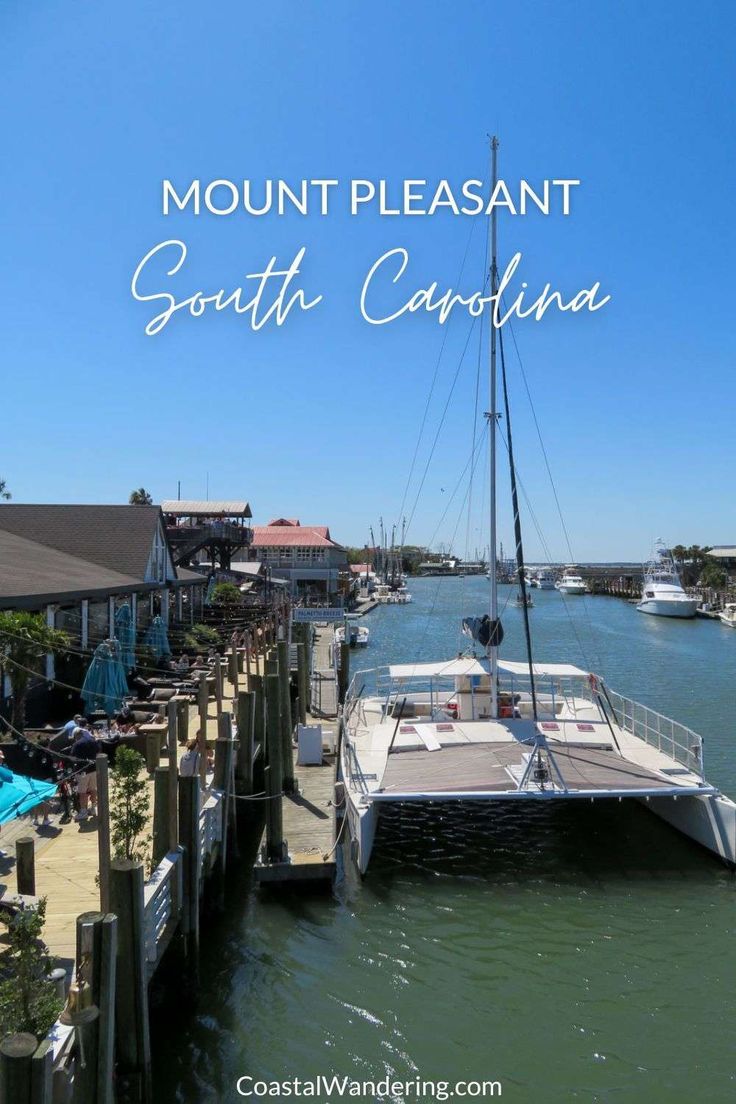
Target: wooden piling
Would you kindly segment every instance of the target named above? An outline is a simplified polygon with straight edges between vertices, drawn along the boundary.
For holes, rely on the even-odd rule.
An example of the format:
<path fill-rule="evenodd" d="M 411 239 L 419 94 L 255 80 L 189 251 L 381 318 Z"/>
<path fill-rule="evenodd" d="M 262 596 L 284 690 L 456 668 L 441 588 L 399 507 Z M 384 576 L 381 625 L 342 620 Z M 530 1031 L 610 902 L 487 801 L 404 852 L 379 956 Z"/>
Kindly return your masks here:
<path fill-rule="evenodd" d="M 33 1054 L 31 1060 L 31 1092 L 30 1096 L 31 1104 L 52 1104 L 53 1094 L 52 1082 L 53 1074 L 53 1046 L 50 1039 L 43 1039 Z"/>
<path fill-rule="evenodd" d="M 253 735 L 254 747 L 260 745 L 262 757 L 265 761 L 266 751 L 265 702 L 264 676 L 255 674 L 251 677 L 251 685 L 254 698 Z"/>
<path fill-rule="evenodd" d="M 130 860 L 117 860 L 112 863 L 110 885 L 112 910 L 118 919 L 118 935 L 116 960 L 115 1028 L 118 1076 L 130 1104 L 152 1104 L 150 1033 L 149 1026 L 144 924 L 144 872 L 143 863 Z"/>
<path fill-rule="evenodd" d="M 218 737 L 215 753 L 215 768 L 213 784 L 215 788 L 221 790 L 224 795 L 222 805 L 222 841 L 220 851 L 220 869 L 223 876 L 227 868 L 228 838 L 230 826 L 231 792 L 233 772 L 233 753 L 232 714 L 223 712 L 218 718 Z"/>
<path fill-rule="evenodd" d="M 347 641 L 340 644 L 340 663 L 338 673 L 338 699 L 340 705 L 344 704 L 349 684 L 350 662 L 350 651 L 349 644 Z"/>
<path fill-rule="evenodd" d="M 146 733 L 145 752 L 146 767 L 150 775 L 153 774 L 160 763 L 161 743 L 161 734 L 159 730 Z"/>
<path fill-rule="evenodd" d="M 215 688 L 215 696 L 218 714 L 222 712 L 223 694 L 223 678 L 222 657 L 218 654 L 216 657 L 214 668 Z"/>
<path fill-rule="evenodd" d="M 179 777 L 178 783 L 179 803 L 179 835 L 180 843 L 184 848 L 182 920 L 182 930 L 184 934 L 187 954 L 196 962 L 199 946 L 199 908 L 201 861 L 199 824 L 200 816 L 200 792 L 199 779 L 195 777 Z"/>
<path fill-rule="evenodd" d="M 177 738 L 179 746 L 185 745 L 189 737 L 189 700 L 182 700 L 177 703 L 177 710 L 178 714 L 177 725 Z"/>
<path fill-rule="evenodd" d="M 198 741 L 199 765 L 199 780 L 203 788 L 206 786 L 207 751 L 206 739 L 208 712 L 208 703 L 209 693 L 207 685 L 207 676 L 203 672 L 200 676 L 198 695 L 199 726 Z"/>
<path fill-rule="evenodd" d="M 118 919 L 115 915 L 108 913 L 104 917 L 101 925 L 99 945 L 99 969 L 96 975 L 97 988 L 93 990 L 93 998 L 99 1010 L 97 1081 L 97 1104 L 113 1104 L 114 1098 L 115 1044 L 115 1004 Z"/>
<path fill-rule="evenodd" d="M 296 782 L 294 774 L 294 761 L 292 741 L 292 724 L 290 686 L 290 668 L 289 645 L 287 641 L 283 639 L 277 646 L 278 658 L 281 734 L 283 753 L 283 788 L 286 793 L 293 793 L 296 789 Z"/>
<path fill-rule="evenodd" d="M 168 851 L 175 851 L 178 845 L 178 749 L 180 741 L 179 730 L 180 712 L 178 703 L 168 702 L 168 759 L 169 763 L 167 781 L 167 789 Z"/>
<path fill-rule="evenodd" d="M 307 658 L 306 646 L 302 640 L 296 643 L 297 663 L 297 680 L 299 704 L 299 712 L 298 710 L 299 721 L 302 725 L 306 724 L 308 700 L 308 681 Z"/>
<path fill-rule="evenodd" d="M 101 941 L 101 931 L 104 914 L 100 912 L 86 912 L 77 917 L 76 930 L 76 980 L 78 986 L 89 985 L 90 1003 L 98 1008 L 96 997 L 100 991 Z M 84 1066 L 79 1061 L 75 1069 L 74 1084 L 74 1104 L 96 1103 L 97 1091 L 99 1047 L 99 1013 L 93 1020 L 75 1025 L 80 1053 L 84 1054 Z"/>
<path fill-rule="evenodd" d="M 153 822 L 152 855 L 153 868 L 157 867 L 169 850 L 169 788 L 170 766 L 158 766 L 154 773 L 154 799 Z"/>
<path fill-rule="evenodd" d="M 233 697 L 237 696 L 238 682 L 238 655 L 236 646 L 232 643 L 228 659 L 228 677 L 234 691 Z"/>
<path fill-rule="evenodd" d="M 32 1057 L 38 1046 L 36 1037 L 29 1033 L 19 1033 L 5 1037 L 0 1043 L 0 1104 L 31 1104 Z"/>
<path fill-rule="evenodd" d="M 280 861 L 283 857 L 283 818 L 282 811 L 283 769 L 281 736 L 279 679 L 277 675 L 267 675 L 265 679 L 267 747 L 268 751 L 267 788 L 269 799 L 267 803 L 267 856 L 272 861 Z"/>
<path fill-rule="evenodd" d="M 109 778 L 109 762 L 107 756 L 103 754 L 97 754 L 95 762 L 97 785 L 98 860 L 99 870 L 99 885 L 100 907 L 103 912 L 108 912 L 110 907 L 110 873 L 111 851 L 110 827 Z"/>
<path fill-rule="evenodd" d="M 16 868 L 17 890 L 20 895 L 36 896 L 35 864 L 35 841 L 33 837 L 25 836 L 16 839 Z"/>
<path fill-rule="evenodd" d="M 238 745 L 236 765 L 236 776 L 241 792 L 247 795 L 253 792 L 254 727 L 255 713 L 255 692 L 239 692 L 237 700 L 237 719 Z"/>

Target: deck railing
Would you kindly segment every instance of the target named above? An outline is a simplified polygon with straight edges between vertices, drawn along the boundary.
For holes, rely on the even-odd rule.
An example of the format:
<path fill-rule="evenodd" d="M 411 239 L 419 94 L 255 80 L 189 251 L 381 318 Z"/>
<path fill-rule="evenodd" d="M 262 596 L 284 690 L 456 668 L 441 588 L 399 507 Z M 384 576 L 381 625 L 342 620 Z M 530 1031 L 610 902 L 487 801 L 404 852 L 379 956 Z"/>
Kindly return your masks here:
<path fill-rule="evenodd" d="M 183 897 L 183 873 L 182 852 L 179 850 L 168 853 L 154 871 L 144 887 L 144 929 L 146 956 L 150 976 L 153 972 L 169 940 L 172 926 L 178 921 L 176 910 Z"/>
<path fill-rule="evenodd" d="M 614 712 L 616 721 L 623 730 L 632 734 L 676 761 L 700 777 L 704 778 L 703 749 L 703 738 L 687 727 L 657 712 L 614 691 L 607 689 L 607 699 Z"/>
<path fill-rule="evenodd" d="M 212 791 L 207 797 L 200 812 L 200 821 L 199 825 L 200 837 L 200 850 L 202 861 L 210 857 L 216 846 L 222 839 L 222 794 L 217 791 Z"/>

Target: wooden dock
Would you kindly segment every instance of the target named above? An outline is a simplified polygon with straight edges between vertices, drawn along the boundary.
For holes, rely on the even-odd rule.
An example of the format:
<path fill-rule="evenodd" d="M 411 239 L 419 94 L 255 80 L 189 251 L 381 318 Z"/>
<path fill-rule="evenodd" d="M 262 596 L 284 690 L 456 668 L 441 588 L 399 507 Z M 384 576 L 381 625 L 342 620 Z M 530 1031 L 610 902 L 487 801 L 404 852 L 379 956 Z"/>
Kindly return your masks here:
<path fill-rule="evenodd" d="M 260 884 L 307 881 L 332 881 L 335 870 L 334 842 L 335 838 L 335 817 L 334 806 L 335 754 L 325 754 L 321 766 L 296 766 L 295 775 L 299 791 L 296 795 L 284 795 L 282 802 L 284 839 L 288 849 L 288 859 L 282 862 L 258 863 L 255 868 L 256 881 Z M 320 722 L 309 718 L 310 724 Z"/>

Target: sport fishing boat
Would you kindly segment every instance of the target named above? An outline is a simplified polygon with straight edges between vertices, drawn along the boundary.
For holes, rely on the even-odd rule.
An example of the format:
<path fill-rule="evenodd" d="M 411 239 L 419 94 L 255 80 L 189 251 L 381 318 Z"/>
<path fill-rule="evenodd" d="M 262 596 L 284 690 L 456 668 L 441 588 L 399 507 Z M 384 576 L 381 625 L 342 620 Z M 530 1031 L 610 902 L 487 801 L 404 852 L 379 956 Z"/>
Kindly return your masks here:
<path fill-rule="evenodd" d="M 583 595 L 588 593 L 588 587 L 584 580 L 577 572 L 573 564 L 570 567 L 566 568 L 562 576 L 556 584 L 556 589 L 562 593 L 570 595 Z"/>
<path fill-rule="evenodd" d="M 463 631 L 483 653 L 440 658 L 437 662 L 401 663 L 374 672 L 358 671 L 351 682 L 341 716 L 339 762 L 352 855 L 361 873 L 367 871 L 381 811 L 389 805 L 435 802 L 452 803 L 527 802 L 640 800 L 653 812 L 730 864 L 736 864 L 736 805 L 704 778 L 702 737 L 686 727 L 609 689 L 601 677 L 571 664 L 538 662 L 533 656 L 529 616 L 525 602 L 523 608 L 526 654 L 523 661 L 500 658 L 503 629 L 499 617 L 496 566 L 496 330 L 491 324 L 489 446 L 491 500 L 490 505 L 490 609 L 483 616 L 464 618 Z M 519 587 L 523 597 L 527 593 L 503 344 L 503 330 L 498 331 L 504 401 L 503 414 L 510 473 Z M 496 210 L 491 221 L 491 294 L 499 287 L 496 257 Z M 497 139 L 492 139 L 492 184 L 497 182 Z"/>
<path fill-rule="evenodd" d="M 651 558 L 644 566 L 644 579 L 641 599 L 636 608 L 641 612 L 662 616 L 682 618 L 694 618 L 697 612 L 698 600 L 688 596 L 682 586 L 675 562 L 671 552 L 662 541 L 657 541 Z"/>
<path fill-rule="evenodd" d="M 366 647 L 369 641 L 370 631 L 368 627 L 364 625 L 360 625 L 349 619 L 347 621 L 347 641 L 350 647 Z M 334 640 L 337 645 L 342 644 L 346 639 L 346 627 L 344 624 L 335 628 L 334 635 Z"/>

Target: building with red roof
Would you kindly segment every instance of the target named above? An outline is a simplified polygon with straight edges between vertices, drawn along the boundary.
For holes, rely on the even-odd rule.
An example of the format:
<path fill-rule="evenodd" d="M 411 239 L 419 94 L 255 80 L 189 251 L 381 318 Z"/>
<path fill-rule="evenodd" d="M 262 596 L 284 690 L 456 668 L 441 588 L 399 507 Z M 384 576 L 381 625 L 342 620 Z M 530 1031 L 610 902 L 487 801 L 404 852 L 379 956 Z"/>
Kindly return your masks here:
<path fill-rule="evenodd" d="M 274 577 L 289 582 L 292 598 L 329 604 L 342 599 L 349 592 L 350 576 L 346 549 L 331 538 L 328 526 L 302 525 L 298 518 L 276 518 L 265 526 L 254 526 L 249 559 L 262 561 Z"/>

